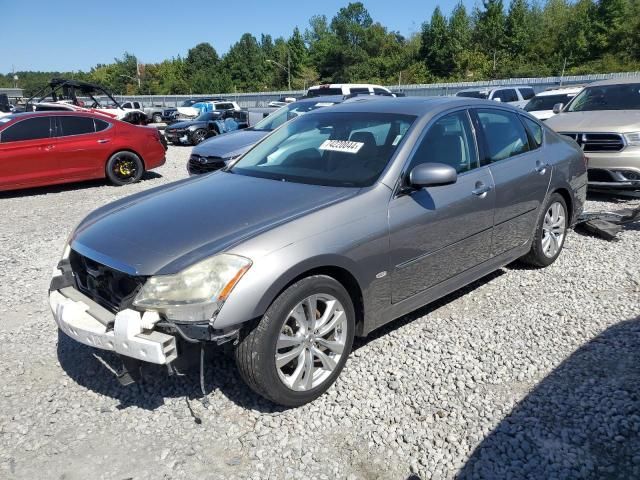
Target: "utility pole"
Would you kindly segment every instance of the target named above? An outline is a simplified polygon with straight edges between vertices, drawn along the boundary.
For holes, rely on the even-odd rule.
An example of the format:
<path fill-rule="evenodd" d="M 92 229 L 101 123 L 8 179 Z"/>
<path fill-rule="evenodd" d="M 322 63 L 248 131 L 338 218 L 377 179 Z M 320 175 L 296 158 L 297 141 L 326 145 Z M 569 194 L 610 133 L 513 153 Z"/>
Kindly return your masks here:
<path fill-rule="evenodd" d="M 287 64 L 288 84 L 288 90 L 291 91 L 291 74 L 290 55 L 290 51 L 291 50 L 287 49 Z"/>
<path fill-rule="evenodd" d="M 567 62 L 567 57 L 565 57 L 560 80 L 560 86 L 564 85 L 563 84 L 563 79 L 566 68 Z"/>

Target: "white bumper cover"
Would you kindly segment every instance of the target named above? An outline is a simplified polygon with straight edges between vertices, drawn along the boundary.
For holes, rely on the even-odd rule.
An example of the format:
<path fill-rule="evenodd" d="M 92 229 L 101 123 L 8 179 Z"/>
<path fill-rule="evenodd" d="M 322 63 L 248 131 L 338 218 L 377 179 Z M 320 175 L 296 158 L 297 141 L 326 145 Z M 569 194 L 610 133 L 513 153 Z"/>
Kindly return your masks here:
<path fill-rule="evenodd" d="M 127 309 L 116 314 L 113 329 L 109 329 L 105 324 L 94 317 L 89 312 L 90 306 L 80 300 L 76 301 L 63 295 L 60 291 L 51 291 L 49 297 L 49 301 L 56 323 L 63 332 L 75 340 L 86 345 L 116 352 L 122 355 L 148 362 L 159 364 L 167 364 L 177 358 L 176 342 L 174 337 L 151 329 L 157 319 L 150 319 L 147 315 L 141 316 L 139 312 Z"/>

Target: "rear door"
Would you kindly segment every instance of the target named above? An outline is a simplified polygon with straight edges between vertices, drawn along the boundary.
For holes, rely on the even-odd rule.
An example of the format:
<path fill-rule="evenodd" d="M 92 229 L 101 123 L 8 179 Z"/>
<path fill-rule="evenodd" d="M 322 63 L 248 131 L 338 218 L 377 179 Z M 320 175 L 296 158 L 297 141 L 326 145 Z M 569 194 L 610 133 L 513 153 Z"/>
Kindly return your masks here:
<path fill-rule="evenodd" d="M 45 184 L 60 177 L 59 166 L 56 159 L 54 143 L 52 137 L 52 122 L 50 116 L 37 116 L 18 121 L 9 126 L 0 132 L 0 187 L 38 185 Z"/>
<path fill-rule="evenodd" d="M 69 178 L 80 179 L 99 178 L 105 176 L 105 165 L 111 151 L 112 131 L 108 122 L 85 116 L 56 116 L 56 147 L 60 160 L 60 167 L 62 174 Z M 101 131 L 96 132 L 97 128 Z"/>
<path fill-rule="evenodd" d="M 543 139 L 540 130 L 540 143 L 536 143 L 524 127 L 521 118 L 517 113 L 497 108 L 487 108 L 474 110 L 482 145 L 482 163 L 488 166 L 492 174 L 495 185 L 496 202 L 492 246 L 492 255 L 498 255 L 523 245 L 532 237 L 539 209 L 546 195 L 551 176 L 551 167 L 545 163 L 542 149 Z"/>
<path fill-rule="evenodd" d="M 459 173 L 457 183 L 426 188 L 396 195 L 390 202 L 389 211 L 391 262 L 393 266 L 392 289 L 392 302 L 396 303 L 419 293 L 483 262 L 490 258 L 490 253 L 495 197 L 490 170 L 480 165 L 471 120 L 466 110 L 459 110 L 440 117 L 427 128 L 413 153 L 405 175 L 416 165 L 427 162 L 444 163 L 453 166 Z"/>

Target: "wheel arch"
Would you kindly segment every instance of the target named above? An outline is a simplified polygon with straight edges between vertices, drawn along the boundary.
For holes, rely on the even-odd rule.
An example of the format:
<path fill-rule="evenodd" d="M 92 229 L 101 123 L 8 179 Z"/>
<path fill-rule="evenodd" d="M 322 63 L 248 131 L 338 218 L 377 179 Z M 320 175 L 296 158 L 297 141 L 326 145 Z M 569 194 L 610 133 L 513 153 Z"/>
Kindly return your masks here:
<path fill-rule="evenodd" d="M 356 317 L 356 335 L 363 335 L 365 314 L 363 291 L 356 272 L 355 263 L 341 257 L 330 256 L 330 258 L 319 257 L 305 261 L 291 268 L 279 277 L 263 295 L 257 305 L 255 318 L 261 316 L 279 295 L 293 284 L 303 278 L 315 275 L 326 275 L 339 282 L 347 291 L 352 300 Z"/>
<path fill-rule="evenodd" d="M 567 214 L 569 217 L 568 221 L 568 225 L 572 225 L 574 220 L 574 208 L 573 199 L 570 192 L 568 188 L 564 187 L 558 187 L 551 191 L 551 194 L 556 193 L 563 197 L 567 207 Z"/>

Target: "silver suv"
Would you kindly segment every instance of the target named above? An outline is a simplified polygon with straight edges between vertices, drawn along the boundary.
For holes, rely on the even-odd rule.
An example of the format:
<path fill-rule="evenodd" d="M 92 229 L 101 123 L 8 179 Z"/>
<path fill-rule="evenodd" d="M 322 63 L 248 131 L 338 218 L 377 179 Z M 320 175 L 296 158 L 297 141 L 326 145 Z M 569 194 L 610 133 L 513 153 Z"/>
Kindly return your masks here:
<path fill-rule="evenodd" d="M 485 99 L 509 104 L 517 107 L 522 108 L 527 104 L 529 100 L 535 96 L 534 89 L 530 86 L 501 86 L 497 87 L 491 87 L 471 88 L 462 90 L 456 93 L 456 96 L 463 97 Z"/>
<path fill-rule="evenodd" d="M 594 187 L 617 188 L 640 188 L 640 77 L 632 77 L 627 79 L 616 79 L 592 83 L 565 106 L 561 104 L 555 105 L 554 110 L 558 114 L 548 120 L 547 125 L 556 131 L 575 140 L 585 153 L 588 163 L 589 185 Z"/>

